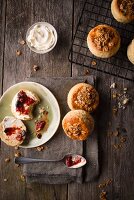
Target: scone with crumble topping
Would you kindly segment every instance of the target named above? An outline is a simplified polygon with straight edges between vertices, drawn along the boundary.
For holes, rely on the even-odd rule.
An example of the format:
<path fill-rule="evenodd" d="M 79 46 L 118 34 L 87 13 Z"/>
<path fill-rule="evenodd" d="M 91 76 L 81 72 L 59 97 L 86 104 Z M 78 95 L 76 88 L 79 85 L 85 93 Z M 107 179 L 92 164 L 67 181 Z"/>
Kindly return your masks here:
<path fill-rule="evenodd" d="M 127 49 L 127 55 L 129 60 L 133 65 L 134 63 L 134 38 L 131 43 L 129 45 Z"/>
<path fill-rule="evenodd" d="M 108 58 L 112 56 L 117 53 L 118 49 L 119 51 L 121 41 L 119 33 L 113 27 L 106 25 L 99 25 L 95 27 L 89 32 L 89 33 L 87 37 L 87 43 L 88 47 L 92 54 L 98 57 L 103 58 Z"/>
<path fill-rule="evenodd" d="M 91 85 L 86 83 L 79 83 L 72 87 L 68 94 L 67 101 L 68 105 L 71 110 L 80 110 L 78 109 L 84 110 L 88 112 L 92 112 L 95 111 L 98 106 L 99 102 L 99 95 L 95 88 Z"/>
<path fill-rule="evenodd" d="M 134 0 L 113 0 L 111 4 L 111 11 L 114 18 L 119 22 L 124 23 L 128 23 L 134 20 Z"/>
<path fill-rule="evenodd" d="M 86 140 L 89 135 L 90 135 L 94 128 L 94 121 L 91 115 L 85 111 L 83 110 L 75 110 L 68 112 L 65 116 L 62 121 L 62 126 L 65 133 L 69 138 L 76 140 Z"/>
<path fill-rule="evenodd" d="M 25 89 L 20 90 L 18 93 L 17 92 L 13 99 L 12 102 L 11 106 L 11 110 L 14 116 L 19 119 L 24 120 L 31 120 L 33 117 L 32 113 L 33 109 L 34 106 L 40 101 L 37 95 L 30 91 Z"/>

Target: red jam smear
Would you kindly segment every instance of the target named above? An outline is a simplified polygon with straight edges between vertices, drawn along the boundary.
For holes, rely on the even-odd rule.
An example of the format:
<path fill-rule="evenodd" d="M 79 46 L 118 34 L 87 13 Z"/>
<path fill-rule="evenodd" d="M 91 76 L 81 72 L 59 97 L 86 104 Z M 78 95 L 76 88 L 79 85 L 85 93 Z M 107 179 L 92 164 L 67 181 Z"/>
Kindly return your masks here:
<path fill-rule="evenodd" d="M 69 167 L 73 166 L 81 162 L 81 158 L 79 157 L 75 157 L 78 158 L 73 161 L 72 159 L 73 157 L 72 156 L 68 156 L 65 161 L 66 165 Z"/>
<path fill-rule="evenodd" d="M 35 103 L 35 100 L 34 100 L 26 95 L 26 93 L 22 90 L 18 93 L 18 97 L 16 105 L 16 111 L 18 111 L 22 114 L 29 114 L 29 109 L 27 109 L 29 108 L 25 109 L 24 104 L 28 106 L 29 106 Z"/>
<path fill-rule="evenodd" d="M 12 127 L 8 128 L 5 128 L 4 132 L 5 132 L 7 136 L 11 136 L 12 134 L 16 134 L 16 131 L 20 131 L 20 128 Z"/>
<path fill-rule="evenodd" d="M 36 123 L 36 127 L 35 127 L 37 132 L 40 131 L 45 127 L 46 123 L 45 121 L 39 121 Z"/>

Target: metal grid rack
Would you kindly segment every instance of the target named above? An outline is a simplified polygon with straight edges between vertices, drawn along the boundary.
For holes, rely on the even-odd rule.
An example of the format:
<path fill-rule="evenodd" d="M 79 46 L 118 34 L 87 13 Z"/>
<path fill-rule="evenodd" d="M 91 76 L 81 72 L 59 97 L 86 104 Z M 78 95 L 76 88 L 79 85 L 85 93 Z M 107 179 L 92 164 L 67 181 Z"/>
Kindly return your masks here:
<path fill-rule="evenodd" d="M 134 82 L 134 65 L 128 60 L 127 55 L 127 48 L 129 44 L 134 37 L 134 24 L 131 23 L 127 24 L 123 24 L 116 21 L 113 17 L 111 13 L 111 0 L 99 0 L 98 2 L 95 0 L 86 0 L 77 26 L 76 29 L 69 54 L 69 60 L 73 63 L 78 64 L 82 66 L 88 67 L 95 70 L 125 79 L 125 80 L 129 80 Z M 105 59 L 98 58 L 93 55 L 92 55 L 87 46 L 87 37 L 88 33 L 91 29 L 100 24 L 106 24 L 115 27 L 120 34 L 121 38 L 121 46 L 117 54 L 111 58 Z M 93 63 L 97 63 L 94 66 Z"/>

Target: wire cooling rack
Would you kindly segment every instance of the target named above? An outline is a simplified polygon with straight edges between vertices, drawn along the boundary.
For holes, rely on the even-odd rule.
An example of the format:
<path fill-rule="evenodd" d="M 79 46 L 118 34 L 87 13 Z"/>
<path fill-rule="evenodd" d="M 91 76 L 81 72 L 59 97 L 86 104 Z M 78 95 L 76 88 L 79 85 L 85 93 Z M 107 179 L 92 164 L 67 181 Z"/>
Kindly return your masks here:
<path fill-rule="evenodd" d="M 129 80 L 134 82 L 134 65 L 128 60 L 127 55 L 127 48 L 131 41 L 134 37 L 134 24 L 131 23 L 127 24 L 123 24 L 116 21 L 113 17 L 111 13 L 111 0 L 98 0 L 100 1 L 92 0 L 86 0 L 77 26 L 76 29 L 69 54 L 69 60 L 73 63 L 78 64 L 82 66 L 88 67 L 95 70 L 125 79 L 125 80 Z M 112 57 L 107 59 L 103 59 L 95 57 L 89 50 L 87 46 L 87 37 L 88 33 L 91 29 L 100 24 L 106 24 L 111 26 L 115 28 L 120 33 L 121 39 L 121 46 L 118 52 L 115 56 Z"/>

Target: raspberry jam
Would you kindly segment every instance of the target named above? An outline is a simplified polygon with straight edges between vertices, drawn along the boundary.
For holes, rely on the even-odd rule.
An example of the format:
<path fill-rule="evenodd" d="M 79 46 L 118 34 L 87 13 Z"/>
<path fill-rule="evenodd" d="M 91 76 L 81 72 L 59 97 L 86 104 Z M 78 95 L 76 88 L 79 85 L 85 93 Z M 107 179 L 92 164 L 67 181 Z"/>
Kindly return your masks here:
<path fill-rule="evenodd" d="M 75 156 L 77 157 L 68 156 L 65 161 L 66 165 L 69 167 L 76 165 L 81 162 L 81 157 Z"/>
<path fill-rule="evenodd" d="M 5 132 L 7 136 L 11 136 L 12 134 L 16 134 L 16 131 L 20 131 L 20 128 L 12 127 L 8 128 L 5 128 L 4 132 Z"/>
<path fill-rule="evenodd" d="M 26 93 L 22 90 L 18 93 L 18 97 L 16 105 L 16 111 L 18 111 L 22 114 L 29 114 L 29 109 L 27 109 L 29 108 L 25 109 L 24 104 L 27 106 L 29 106 L 33 104 L 34 102 L 35 104 L 35 100 L 34 100 L 26 95 Z"/>
<path fill-rule="evenodd" d="M 45 121 L 39 121 L 36 123 L 36 127 L 35 127 L 37 132 L 40 131 L 45 127 L 46 123 Z"/>

